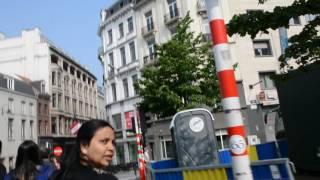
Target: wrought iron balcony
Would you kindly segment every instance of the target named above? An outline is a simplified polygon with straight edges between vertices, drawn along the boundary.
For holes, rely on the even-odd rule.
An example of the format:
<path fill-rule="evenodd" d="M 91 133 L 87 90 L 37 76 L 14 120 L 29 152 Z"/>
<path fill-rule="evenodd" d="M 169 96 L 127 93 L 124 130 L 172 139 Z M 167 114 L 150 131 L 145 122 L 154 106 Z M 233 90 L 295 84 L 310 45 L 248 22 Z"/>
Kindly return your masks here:
<path fill-rule="evenodd" d="M 153 24 L 149 24 L 151 25 L 148 25 L 144 27 L 141 28 L 142 35 L 145 37 L 147 37 L 153 35 L 155 33 L 155 29 Z"/>

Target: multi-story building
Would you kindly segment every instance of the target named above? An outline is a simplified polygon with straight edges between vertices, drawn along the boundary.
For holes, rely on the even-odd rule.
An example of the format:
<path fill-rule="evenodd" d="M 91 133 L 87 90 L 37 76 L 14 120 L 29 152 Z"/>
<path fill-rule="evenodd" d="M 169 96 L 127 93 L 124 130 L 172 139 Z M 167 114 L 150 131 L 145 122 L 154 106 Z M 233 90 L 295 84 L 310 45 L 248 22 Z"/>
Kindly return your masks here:
<path fill-rule="evenodd" d="M 37 116 L 36 112 L 37 102 L 37 98 L 35 93 L 31 84 L 26 83 L 11 76 L 1 73 L 0 74 L 0 114 L 0 119 L 1 123 L 0 130 L 0 138 L 2 145 L 3 150 L 1 156 L 1 158 L 7 168 L 10 169 L 14 168 L 14 165 L 19 145 L 25 140 L 32 140 L 37 143 Z"/>
<path fill-rule="evenodd" d="M 26 77 L 34 81 L 42 81 L 41 87 L 44 92 L 49 94 L 51 98 L 51 102 L 46 109 L 50 112 L 50 120 L 46 126 L 51 140 L 42 141 L 45 145 L 51 142 L 56 143 L 65 144 L 66 141 L 73 141 L 75 136 L 71 134 L 70 127 L 74 121 L 78 121 L 83 122 L 97 117 L 97 90 L 96 77 L 87 69 L 81 65 L 73 58 L 63 51 L 42 35 L 39 29 L 23 30 L 21 36 L 17 37 L 0 39 L 0 71 L 10 75 L 18 75 Z M 44 103 L 40 108 L 46 108 Z"/>
<path fill-rule="evenodd" d="M 139 66 L 137 44 L 136 40 L 137 32 L 133 6 L 133 1 L 129 0 L 122 1 L 119 1 L 108 8 L 101 11 L 101 21 L 98 33 L 102 40 L 103 44 L 102 48 L 100 50 L 100 60 L 103 65 L 104 73 L 104 80 L 106 103 L 107 118 L 115 129 L 117 138 L 116 155 L 114 159 L 114 163 L 121 164 L 136 161 L 136 143 L 135 136 L 133 136 L 131 118 L 134 116 L 135 106 L 139 99 L 134 90 L 133 84 L 138 79 L 139 73 Z"/>
<path fill-rule="evenodd" d="M 134 102 L 131 97 L 135 92 L 131 82 L 127 85 L 130 80 L 133 81 L 133 74 L 137 74 L 138 79 L 140 76 L 140 70 L 156 61 L 155 50 L 155 44 L 160 44 L 169 40 L 176 32 L 176 26 L 179 20 L 189 12 L 193 21 L 191 25 L 190 30 L 196 33 L 202 33 L 204 38 L 211 42 L 210 31 L 206 9 L 205 0 L 191 0 L 187 1 L 179 0 L 148 0 L 124 1 L 119 0 L 112 6 L 102 11 L 101 15 L 101 24 L 99 28 L 99 35 L 101 36 L 103 44 L 103 51 L 100 51 L 101 61 L 103 62 L 107 96 L 107 112 L 111 117 L 109 118 L 118 129 L 122 127 L 122 132 L 121 141 L 127 139 L 125 132 L 126 112 L 134 109 L 134 105 L 141 99 L 134 95 Z M 290 20 L 290 28 L 283 34 L 283 29 L 271 31 L 269 34 L 258 34 L 255 39 L 251 39 L 249 36 L 243 37 L 236 35 L 229 37 L 230 55 L 234 62 L 236 79 L 242 108 L 241 111 L 243 116 L 249 143 L 253 143 L 264 142 L 274 140 L 275 136 L 274 127 L 278 118 L 275 112 L 279 104 L 277 92 L 274 83 L 270 77 L 272 74 L 281 73 L 277 58 L 281 55 L 283 47 L 281 45 L 280 40 L 286 39 L 285 34 L 289 36 L 298 32 L 301 30 L 301 24 L 308 23 L 301 16 Z M 164 119 L 158 119 L 151 117 L 147 122 L 150 127 L 147 132 L 146 137 L 147 144 L 151 147 L 153 158 L 157 160 L 172 157 L 172 142 L 169 127 L 170 118 Z M 137 50 L 138 69 L 121 73 L 124 68 L 129 70 L 131 66 L 122 66 L 118 68 L 121 63 L 123 55 L 122 44 L 128 44 L 131 40 L 124 41 L 118 40 L 110 41 L 110 32 L 118 32 L 120 28 L 119 23 L 124 22 L 128 16 L 132 16 L 135 23 L 135 39 Z M 224 17 L 227 24 L 233 15 L 255 10 L 272 11 L 275 6 L 283 6 L 292 3 L 291 0 L 276 3 L 271 0 L 260 6 L 256 0 L 232 0 L 228 1 L 221 1 Z M 215 130 L 220 149 L 228 148 L 226 125 L 224 122 L 222 113 L 214 113 L 215 121 Z M 119 50 L 111 48 L 120 43 Z M 119 55 L 121 56 L 113 56 L 113 54 Z"/>
<path fill-rule="evenodd" d="M 106 103 L 105 98 L 105 92 L 104 87 L 98 86 L 98 117 L 96 118 L 100 119 L 105 120 L 107 119 L 106 108 L 105 110 L 106 106 L 105 108 Z"/>

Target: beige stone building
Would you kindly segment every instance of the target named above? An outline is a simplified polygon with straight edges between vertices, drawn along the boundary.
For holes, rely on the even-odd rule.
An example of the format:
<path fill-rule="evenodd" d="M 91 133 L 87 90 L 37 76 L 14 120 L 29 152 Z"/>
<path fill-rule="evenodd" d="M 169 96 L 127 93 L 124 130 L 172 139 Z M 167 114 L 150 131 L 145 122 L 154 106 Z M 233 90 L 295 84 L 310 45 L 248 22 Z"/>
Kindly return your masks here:
<path fill-rule="evenodd" d="M 98 109 L 97 96 L 97 85 L 96 78 L 88 69 L 81 65 L 72 57 L 63 50 L 50 41 L 42 34 L 38 28 L 29 30 L 23 30 L 21 36 L 10 38 L 3 37 L 0 40 L 0 71 L 13 76 L 18 75 L 26 77 L 34 81 L 42 81 L 41 88 L 50 95 L 50 103 L 47 107 L 41 104 L 40 108 L 46 108 L 50 113 L 50 118 L 49 122 L 44 121 L 44 123 L 39 130 L 45 129 L 45 132 L 50 136 L 40 136 L 40 144 L 51 147 L 55 144 L 65 145 L 68 141 L 72 142 L 74 135 L 71 134 L 71 126 L 74 121 L 84 122 L 97 117 Z"/>

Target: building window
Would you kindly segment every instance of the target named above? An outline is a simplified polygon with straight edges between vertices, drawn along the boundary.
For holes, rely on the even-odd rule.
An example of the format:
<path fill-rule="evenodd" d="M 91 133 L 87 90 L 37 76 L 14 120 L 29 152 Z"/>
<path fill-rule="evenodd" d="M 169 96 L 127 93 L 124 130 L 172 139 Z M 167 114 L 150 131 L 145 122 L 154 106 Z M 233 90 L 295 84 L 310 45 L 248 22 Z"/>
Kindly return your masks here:
<path fill-rule="evenodd" d="M 128 33 L 129 33 L 133 32 L 134 28 L 133 24 L 133 20 L 131 16 L 130 18 L 127 19 L 128 27 Z"/>
<path fill-rule="evenodd" d="M 33 139 L 34 135 L 33 133 L 34 129 L 33 131 L 34 125 L 34 121 L 32 120 L 30 120 L 30 139 Z"/>
<path fill-rule="evenodd" d="M 44 113 L 48 115 L 49 113 L 48 109 L 48 105 L 46 103 L 44 106 Z"/>
<path fill-rule="evenodd" d="M 218 146 L 218 150 L 221 150 L 219 149 L 223 150 L 227 148 L 229 148 L 228 141 L 228 134 L 226 129 L 217 129 L 215 132 L 215 134 L 217 141 Z"/>
<path fill-rule="evenodd" d="M 162 137 L 160 137 L 161 149 L 161 158 L 163 159 L 172 158 L 173 156 L 173 145 L 172 140 L 166 139 L 165 139 Z"/>
<path fill-rule="evenodd" d="M 128 142 L 128 146 L 129 152 L 130 162 L 136 162 L 137 160 L 137 146 L 135 142 Z"/>
<path fill-rule="evenodd" d="M 108 54 L 109 58 L 110 71 L 109 74 L 110 76 L 114 75 L 114 67 L 115 69 L 114 64 L 114 59 L 112 51 L 110 54 L 109 52 L 109 56 Z"/>
<path fill-rule="evenodd" d="M 53 134 L 57 134 L 57 124 L 56 119 L 57 118 L 53 117 L 51 119 L 51 129 Z"/>
<path fill-rule="evenodd" d="M 116 86 L 116 84 L 114 83 L 111 84 L 112 92 L 112 97 L 113 95 L 112 99 L 113 97 L 113 102 L 116 102 L 117 100 Z"/>
<path fill-rule="evenodd" d="M 43 124 L 42 120 L 39 119 L 38 122 L 38 131 L 39 135 L 43 135 L 43 129 L 42 128 Z"/>
<path fill-rule="evenodd" d="M 58 83 L 58 87 L 61 87 L 61 73 L 59 71 L 57 74 Z"/>
<path fill-rule="evenodd" d="M 8 113 L 14 113 L 14 103 L 12 98 L 9 98 L 8 101 Z"/>
<path fill-rule="evenodd" d="M 14 81 L 15 83 L 14 78 L 9 77 L 5 77 L 5 78 L 7 82 L 7 88 L 13 90 L 14 90 L 15 85 L 14 87 L 15 84 Z"/>
<path fill-rule="evenodd" d="M 52 95 L 52 107 L 55 108 L 56 108 L 57 104 L 56 103 L 56 95 L 54 92 Z"/>
<path fill-rule="evenodd" d="M 123 66 L 127 65 L 126 64 L 126 58 L 125 51 L 125 47 L 121 47 L 120 50 L 120 54 L 122 65 Z"/>
<path fill-rule="evenodd" d="M 127 79 L 123 79 L 123 83 L 124 95 L 125 98 L 129 97 L 129 94 L 128 83 Z"/>
<path fill-rule="evenodd" d="M 77 111 L 76 104 L 76 99 L 73 99 L 73 113 L 76 114 L 77 113 L 76 109 Z"/>
<path fill-rule="evenodd" d="M 8 120 L 8 140 L 13 140 L 13 120 L 14 119 L 10 118 Z"/>
<path fill-rule="evenodd" d="M 259 56 L 271 56 L 272 54 L 272 52 L 269 40 L 255 40 L 253 41 L 253 45 L 255 56 L 261 57 Z"/>
<path fill-rule="evenodd" d="M 41 114 L 41 110 L 42 106 L 41 108 L 41 103 L 38 103 L 38 114 Z"/>
<path fill-rule="evenodd" d="M 155 39 L 153 39 L 147 42 L 148 46 L 148 50 L 149 56 L 150 59 L 154 59 L 155 55 Z"/>
<path fill-rule="evenodd" d="M 261 86 L 261 89 L 271 89 L 275 88 L 275 86 L 274 82 L 271 78 L 272 75 L 275 75 L 275 72 L 262 72 L 264 73 L 259 73 L 259 77 L 261 84 L 260 82 Z"/>
<path fill-rule="evenodd" d="M 88 116 L 88 107 L 89 109 L 87 102 L 85 105 L 85 116 Z"/>
<path fill-rule="evenodd" d="M 112 115 L 113 124 L 114 124 L 116 130 L 118 130 L 122 129 L 121 114 L 114 114 L 116 115 Z"/>
<path fill-rule="evenodd" d="M 130 52 L 131 60 L 132 62 L 136 61 L 135 45 L 135 43 L 134 42 L 130 42 L 129 44 Z"/>
<path fill-rule="evenodd" d="M 124 36 L 124 32 L 123 23 L 120 23 L 119 26 L 119 39 L 123 37 Z"/>
<path fill-rule="evenodd" d="M 44 131 L 45 135 L 48 135 L 49 130 L 48 121 L 45 121 L 45 130 L 44 128 L 45 132 Z"/>
<path fill-rule="evenodd" d="M 289 20 L 289 25 L 300 25 L 301 24 L 300 19 L 299 17 L 294 17 Z"/>
<path fill-rule="evenodd" d="M 33 103 L 30 103 L 29 106 L 29 113 L 31 116 L 35 115 L 34 110 L 34 108 Z"/>
<path fill-rule="evenodd" d="M 117 163 L 120 164 L 125 164 L 125 158 L 124 151 L 125 153 L 123 144 L 118 144 L 120 145 L 116 145 L 116 155 Z"/>
<path fill-rule="evenodd" d="M 113 40 L 112 31 L 112 29 L 108 31 L 108 34 L 109 44 L 112 44 Z"/>
<path fill-rule="evenodd" d="M 137 95 L 137 90 L 135 86 L 134 86 L 136 82 L 137 84 L 138 78 L 138 76 L 137 75 L 133 75 L 132 78 L 132 82 L 134 93 L 134 95 Z"/>
<path fill-rule="evenodd" d="M 170 17 L 171 19 L 178 16 L 179 14 L 178 15 L 178 10 L 176 0 L 167 0 L 169 8 Z"/>
<path fill-rule="evenodd" d="M 145 14 L 145 15 L 147 27 L 147 30 L 148 32 L 153 30 L 154 29 L 154 25 L 152 15 L 152 11 L 150 11 Z"/>
<path fill-rule="evenodd" d="M 22 120 L 21 125 L 21 139 L 24 140 L 25 138 L 25 128 L 26 120 Z"/>
<path fill-rule="evenodd" d="M 69 113 L 69 97 L 65 97 L 65 107 L 64 107 L 67 113 L 68 111 Z"/>
<path fill-rule="evenodd" d="M 61 109 L 62 109 L 62 94 L 59 93 L 58 96 L 58 108 Z"/>
<path fill-rule="evenodd" d="M 56 76 L 55 72 L 52 72 L 52 85 L 55 86 L 56 84 Z"/>
<path fill-rule="evenodd" d="M 79 101 L 79 112 L 82 116 L 83 114 L 83 102 L 81 101 Z"/>
<path fill-rule="evenodd" d="M 21 104 L 21 114 L 25 115 L 26 113 L 26 105 L 24 101 L 22 101 Z"/>
<path fill-rule="evenodd" d="M 45 83 L 43 81 L 41 84 L 41 92 L 44 93 L 45 91 Z"/>

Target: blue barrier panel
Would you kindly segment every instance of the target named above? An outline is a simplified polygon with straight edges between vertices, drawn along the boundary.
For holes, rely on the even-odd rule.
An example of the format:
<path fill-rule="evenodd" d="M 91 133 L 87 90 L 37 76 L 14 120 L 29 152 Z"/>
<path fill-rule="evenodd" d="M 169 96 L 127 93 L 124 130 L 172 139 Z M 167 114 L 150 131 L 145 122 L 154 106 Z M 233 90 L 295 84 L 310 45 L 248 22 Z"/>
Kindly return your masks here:
<path fill-rule="evenodd" d="M 154 169 L 158 169 L 156 170 L 162 169 L 177 168 L 178 166 L 178 164 L 176 160 L 174 159 L 170 159 L 168 160 L 164 160 L 153 162 L 151 162 L 151 167 Z M 183 180 L 182 172 L 165 172 L 163 173 L 156 173 L 155 175 L 155 179 L 158 180 Z"/>
<path fill-rule="evenodd" d="M 259 160 L 271 159 L 275 159 L 278 158 L 275 142 L 270 142 L 268 143 L 256 145 L 257 152 Z"/>
<path fill-rule="evenodd" d="M 174 159 L 170 159 L 166 160 L 163 160 L 151 162 L 151 167 L 154 169 L 163 169 L 174 168 L 178 167 L 177 161 Z"/>
<path fill-rule="evenodd" d="M 228 180 L 234 180 L 232 168 L 226 168 L 226 172 L 227 174 Z"/>
<path fill-rule="evenodd" d="M 225 164 L 230 163 L 232 162 L 232 158 L 231 155 L 230 150 L 222 150 L 224 151 L 219 151 L 219 160 L 221 164 Z"/>
<path fill-rule="evenodd" d="M 252 167 L 252 172 L 254 179 L 273 179 L 272 176 L 271 171 L 270 173 L 270 169 L 268 165 L 263 165 L 259 166 L 252 166 L 251 169 Z"/>
<path fill-rule="evenodd" d="M 278 142 L 280 153 L 282 158 L 287 158 L 288 156 L 288 144 L 287 140 L 282 140 L 278 141 Z"/>

